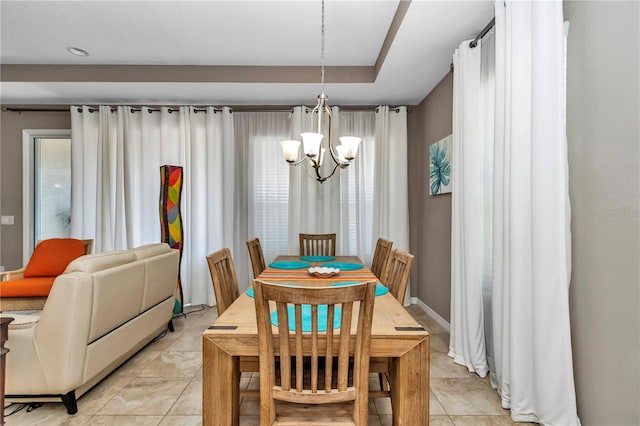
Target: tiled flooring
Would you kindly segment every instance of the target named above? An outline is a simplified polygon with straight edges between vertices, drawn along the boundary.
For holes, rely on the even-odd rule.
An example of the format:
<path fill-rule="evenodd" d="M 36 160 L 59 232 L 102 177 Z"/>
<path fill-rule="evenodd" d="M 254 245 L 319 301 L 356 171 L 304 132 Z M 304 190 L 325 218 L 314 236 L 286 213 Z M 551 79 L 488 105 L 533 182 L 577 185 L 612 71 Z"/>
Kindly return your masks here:
<path fill-rule="evenodd" d="M 201 333 L 216 317 L 216 308 L 207 308 L 174 320 L 176 330 L 153 342 L 78 400 L 79 412 L 69 416 L 61 403 L 46 403 L 31 412 L 24 409 L 6 418 L 6 425 L 200 425 L 202 388 Z M 449 425 L 512 425 L 508 410 L 501 409 L 498 395 L 489 385 L 487 379 L 481 379 L 455 363 L 447 356 L 449 335 L 417 307 L 412 306 L 409 311 L 429 330 L 431 337 L 431 367 L 430 424 L 434 426 Z M 369 408 L 370 425 L 391 425 L 391 407 L 389 398 L 378 398 L 371 401 Z M 259 425 L 258 416 L 259 407 L 257 398 L 246 397 L 241 402 L 241 425 Z M 241 386 L 260 387 L 257 375 L 243 374 Z M 5 413 L 11 412 L 17 405 L 6 408 Z M 372 377 L 372 383 L 377 383 L 377 377 Z"/>

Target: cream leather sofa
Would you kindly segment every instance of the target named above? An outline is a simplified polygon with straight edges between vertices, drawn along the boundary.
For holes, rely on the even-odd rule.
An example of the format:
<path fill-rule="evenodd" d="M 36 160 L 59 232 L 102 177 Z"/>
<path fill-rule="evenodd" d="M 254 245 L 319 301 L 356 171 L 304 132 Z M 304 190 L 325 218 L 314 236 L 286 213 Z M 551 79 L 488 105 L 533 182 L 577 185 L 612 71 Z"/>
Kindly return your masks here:
<path fill-rule="evenodd" d="M 105 377 L 167 328 L 173 329 L 171 322 L 174 303 L 174 292 L 178 274 L 179 252 L 162 243 L 144 246 L 131 250 L 85 255 L 71 262 L 63 274 L 57 277 L 43 309 L 39 315 L 14 315 L 4 311 L 3 316 L 16 318 L 9 328 L 9 338 L 6 345 L 10 350 L 6 359 L 6 399 L 13 402 L 62 400 L 69 414 L 77 413 L 76 399 Z"/>

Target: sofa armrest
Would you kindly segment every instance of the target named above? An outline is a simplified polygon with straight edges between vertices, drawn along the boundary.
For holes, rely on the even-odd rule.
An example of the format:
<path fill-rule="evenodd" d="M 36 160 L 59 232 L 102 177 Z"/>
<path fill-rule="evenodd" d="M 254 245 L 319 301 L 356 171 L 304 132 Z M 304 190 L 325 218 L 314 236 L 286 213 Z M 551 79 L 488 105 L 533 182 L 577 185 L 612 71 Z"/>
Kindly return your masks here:
<path fill-rule="evenodd" d="M 10 350 L 6 358 L 5 380 L 6 388 L 6 394 L 28 394 L 34 391 L 41 393 L 46 393 L 50 390 L 47 388 L 45 376 L 42 370 L 37 348 L 34 338 L 34 333 L 39 321 L 39 315 L 27 315 L 11 313 L 4 313 L 2 317 L 13 317 L 14 321 L 9 325 L 9 338 L 7 345 Z"/>
<path fill-rule="evenodd" d="M 25 267 L 15 270 L 0 272 L 0 281 L 9 281 L 17 279 L 21 279 L 25 277 L 24 276 Z"/>

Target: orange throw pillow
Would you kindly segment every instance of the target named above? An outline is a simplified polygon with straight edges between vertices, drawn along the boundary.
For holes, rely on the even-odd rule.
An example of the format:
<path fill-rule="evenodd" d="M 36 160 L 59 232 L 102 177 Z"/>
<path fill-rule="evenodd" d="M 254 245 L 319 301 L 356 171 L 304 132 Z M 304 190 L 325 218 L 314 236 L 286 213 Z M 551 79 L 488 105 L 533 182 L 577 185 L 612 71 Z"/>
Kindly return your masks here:
<path fill-rule="evenodd" d="M 49 239 L 41 241 L 36 247 L 25 269 L 24 278 L 33 277 L 54 277 L 62 274 L 71 261 L 85 254 L 84 244 L 81 240 L 68 238 L 62 239 Z"/>

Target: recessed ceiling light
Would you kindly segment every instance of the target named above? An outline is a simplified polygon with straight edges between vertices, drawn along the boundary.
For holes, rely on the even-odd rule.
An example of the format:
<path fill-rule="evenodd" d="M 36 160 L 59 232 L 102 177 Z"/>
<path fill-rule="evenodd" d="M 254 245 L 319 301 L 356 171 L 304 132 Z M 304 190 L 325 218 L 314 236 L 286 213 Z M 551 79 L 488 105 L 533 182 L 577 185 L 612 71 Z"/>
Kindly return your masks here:
<path fill-rule="evenodd" d="M 71 46 L 66 49 L 72 54 L 78 56 L 89 56 L 89 53 L 83 49 Z"/>

